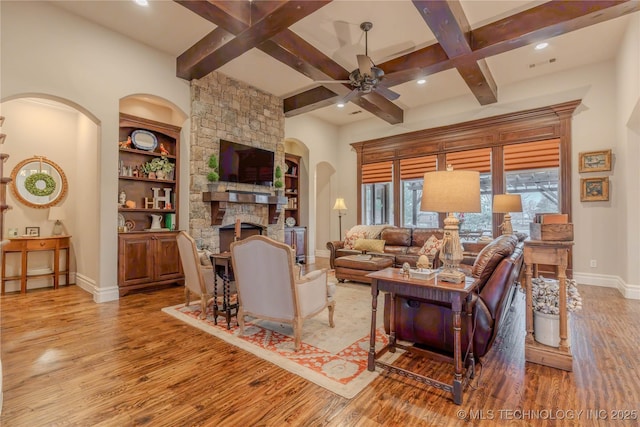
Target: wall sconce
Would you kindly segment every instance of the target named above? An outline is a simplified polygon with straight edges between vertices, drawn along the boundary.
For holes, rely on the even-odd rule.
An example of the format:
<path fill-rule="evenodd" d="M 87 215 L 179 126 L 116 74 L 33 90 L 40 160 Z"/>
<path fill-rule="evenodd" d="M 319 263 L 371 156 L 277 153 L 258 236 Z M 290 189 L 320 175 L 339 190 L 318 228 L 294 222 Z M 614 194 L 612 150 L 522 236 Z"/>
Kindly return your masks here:
<path fill-rule="evenodd" d="M 343 215 L 346 215 L 346 212 L 342 212 L 347 210 L 345 203 L 343 198 L 337 198 L 335 203 L 333 209 L 338 211 L 339 219 L 339 239 L 342 239 L 341 224 L 341 219 Z"/>

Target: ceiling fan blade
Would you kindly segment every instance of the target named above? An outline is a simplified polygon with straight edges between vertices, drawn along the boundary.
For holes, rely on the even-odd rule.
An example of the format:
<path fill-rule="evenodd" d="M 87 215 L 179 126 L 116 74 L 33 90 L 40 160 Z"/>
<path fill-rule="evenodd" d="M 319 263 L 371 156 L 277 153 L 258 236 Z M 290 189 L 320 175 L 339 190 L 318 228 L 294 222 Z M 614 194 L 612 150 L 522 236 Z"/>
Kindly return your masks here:
<path fill-rule="evenodd" d="M 366 55 L 357 55 L 358 66 L 360 73 L 361 76 L 367 75 L 372 76 L 371 66 L 373 65 L 373 64 L 370 58 Z"/>
<path fill-rule="evenodd" d="M 383 86 L 378 86 L 373 89 L 389 100 L 393 101 L 394 100 L 398 99 L 401 95 L 395 92 L 390 89 Z"/>
<path fill-rule="evenodd" d="M 314 80 L 314 83 L 327 84 L 335 83 L 339 84 L 346 83 L 351 83 L 351 81 L 349 80 Z"/>
<path fill-rule="evenodd" d="M 349 101 L 351 100 L 358 94 L 359 90 L 357 89 L 358 88 L 354 89 L 346 95 L 340 100 L 344 103 L 350 102 Z"/>

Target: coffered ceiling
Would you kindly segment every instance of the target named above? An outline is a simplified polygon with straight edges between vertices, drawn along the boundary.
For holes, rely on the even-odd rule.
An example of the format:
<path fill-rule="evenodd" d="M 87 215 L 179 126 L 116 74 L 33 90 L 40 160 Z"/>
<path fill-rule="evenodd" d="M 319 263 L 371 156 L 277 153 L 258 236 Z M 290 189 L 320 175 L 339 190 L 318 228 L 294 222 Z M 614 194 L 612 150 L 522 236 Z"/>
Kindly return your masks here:
<path fill-rule="evenodd" d="M 615 56 L 630 13 L 639 13 L 640 1 L 539 1 L 429 0 L 237 1 L 150 1 L 147 7 L 138 6 L 133 0 L 115 1 L 52 1 L 59 7 L 176 57 L 176 75 L 184 79 L 198 78 L 214 70 L 283 98 L 286 115 L 309 114 L 338 125 L 376 116 L 392 124 L 402 122 L 405 110 L 453 97 L 470 96 L 480 105 L 490 105 L 500 98 L 500 87 L 521 80 L 608 60 Z M 379 84 L 401 95 L 397 100 L 390 101 L 376 91 L 356 96 L 342 109 L 335 105 L 353 90 L 349 84 L 315 82 L 348 79 L 349 73 L 358 68 L 357 55 L 365 54 L 365 36 L 359 25 L 366 21 L 374 24 L 368 34 L 368 56 L 385 74 Z M 543 41 L 549 42 L 548 48 L 537 51 L 533 45 Z M 416 80 L 425 77 L 427 84 L 417 85 Z"/>

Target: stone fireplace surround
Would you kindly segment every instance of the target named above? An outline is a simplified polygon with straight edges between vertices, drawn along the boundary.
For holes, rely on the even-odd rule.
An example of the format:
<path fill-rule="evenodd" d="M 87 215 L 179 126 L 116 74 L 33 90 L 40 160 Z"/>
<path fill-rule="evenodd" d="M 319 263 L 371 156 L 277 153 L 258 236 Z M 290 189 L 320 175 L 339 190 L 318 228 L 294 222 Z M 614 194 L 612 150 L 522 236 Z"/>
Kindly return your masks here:
<path fill-rule="evenodd" d="M 213 72 L 204 77 L 191 82 L 191 130 L 189 147 L 190 151 L 189 226 L 189 233 L 215 253 L 219 253 L 223 247 L 220 232 L 230 225 L 232 234 L 237 219 L 244 223 L 262 227 L 262 233 L 278 241 L 284 241 L 284 215 L 280 214 L 276 222 L 269 218 L 269 205 L 250 203 L 226 203 L 222 220 L 212 227 L 211 210 L 211 203 L 204 200 L 204 193 L 208 192 L 206 175 L 209 171 L 208 160 L 211 154 L 219 155 L 219 140 L 223 139 L 264 149 L 275 152 L 275 165 L 284 165 L 284 116 L 281 98 L 254 88 L 244 83 L 232 79 L 220 73 Z M 268 187 L 245 184 L 220 182 L 219 192 L 269 193 L 274 196 L 275 190 Z"/>

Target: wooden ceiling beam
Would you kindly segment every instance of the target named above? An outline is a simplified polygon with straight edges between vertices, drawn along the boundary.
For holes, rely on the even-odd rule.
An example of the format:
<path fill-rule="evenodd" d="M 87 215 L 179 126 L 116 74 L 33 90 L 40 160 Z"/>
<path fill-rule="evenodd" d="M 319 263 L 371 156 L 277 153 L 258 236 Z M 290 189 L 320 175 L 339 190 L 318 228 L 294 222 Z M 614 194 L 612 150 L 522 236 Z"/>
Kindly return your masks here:
<path fill-rule="evenodd" d="M 190 79 L 200 78 L 213 71 L 272 37 L 330 2 L 332 0 L 309 0 L 305 1 L 291 0 L 289 1 L 280 1 L 270 12 L 257 19 L 253 19 L 250 25 L 242 30 L 234 37 L 220 45 L 221 40 L 227 40 L 219 33 L 212 36 L 212 32 L 204 38 L 211 37 L 218 43 L 213 50 L 204 39 L 189 49 L 187 56 L 182 55 L 178 58 L 178 67 L 179 77 Z M 199 6 L 193 2 L 181 2 L 184 6 L 196 8 L 201 16 L 208 16 L 219 21 L 226 15 L 222 6 L 226 6 L 230 2 L 209 2 Z M 245 18 L 226 14 L 228 22 L 222 27 L 226 30 L 232 29 L 236 31 Z M 212 6 L 212 11 L 206 12 L 202 11 L 203 6 Z M 188 56 L 189 64 L 185 62 Z M 194 64 L 194 58 L 198 60 Z"/>
<path fill-rule="evenodd" d="M 459 0 L 442 1 L 438 0 L 412 0 L 413 4 L 436 37 L 441 47 L 449 58 L 453 60 L 454 65 L 481 105 L 485 105 L 497 102 L 497 86 L 484 59 L 481 64 L 469 56 L 472 52 L 471 41 L 471 27 L 465 15 Z"/>

